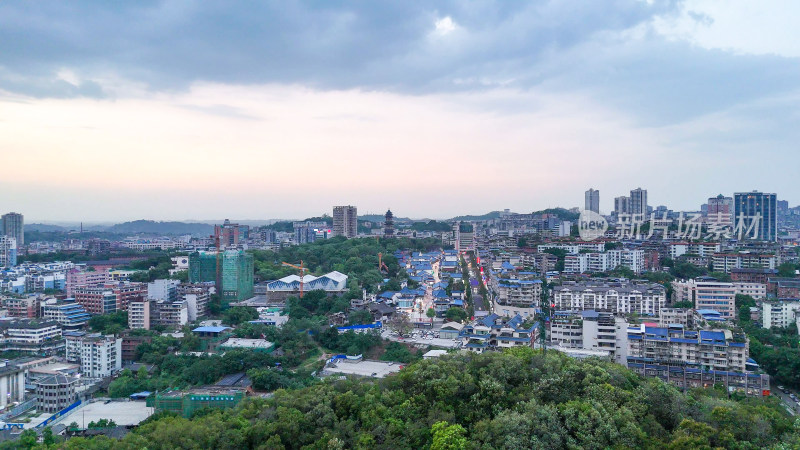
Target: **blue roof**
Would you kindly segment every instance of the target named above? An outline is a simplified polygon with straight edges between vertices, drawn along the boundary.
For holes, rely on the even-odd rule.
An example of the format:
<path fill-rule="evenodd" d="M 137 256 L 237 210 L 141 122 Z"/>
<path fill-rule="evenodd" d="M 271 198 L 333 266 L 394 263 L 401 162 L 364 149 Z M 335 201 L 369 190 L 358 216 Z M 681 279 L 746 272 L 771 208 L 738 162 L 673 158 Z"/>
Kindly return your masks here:
<path fill-rule="evenodd" d="M 433 297 L 436 299 L 443 299 L 448 297 L 448 296 L 445 290 L 441 289 L 438 289 L 433 291 Z"/>
<path fill-rule="evenodd" d="M 207 332 L 218 333 L 230 329 L 230 327 L 222 326 L 203 326 L 195 328 L 191 331 L 196 332 Z"/>
<path fill-rule="evenodd" d="M 655 327 L 645 327 L 645 333 L 647 334 L 651 334 L 662 337 L 666 337 L 668 334 L 668 330 L 667 328 Z"/>
<path fill-rule="evenodd" d="M 721 315 L 721 313 L 719 311 L 707 309 L 700 309 L 696 310 L 697 313 L 703 315 Z"/>
<path fill-rule="evenodd" d="M 718 331 L 708 331 L 700 330 L 700 336 L 701 340 L 725 341 L 725 336 L 724 332 Z"/>

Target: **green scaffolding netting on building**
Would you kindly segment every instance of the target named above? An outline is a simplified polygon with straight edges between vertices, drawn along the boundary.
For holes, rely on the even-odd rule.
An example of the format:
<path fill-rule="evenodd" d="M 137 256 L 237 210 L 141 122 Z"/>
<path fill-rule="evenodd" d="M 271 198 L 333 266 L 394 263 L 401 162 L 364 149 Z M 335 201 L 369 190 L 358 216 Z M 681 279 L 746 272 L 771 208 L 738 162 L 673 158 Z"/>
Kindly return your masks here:
<path fill-rule="evenodd" d="M 253 297 L 254 273 L 254 259 L 252 255 L 240 250 L 225 250 L 219 256 L 222 299 L 229 301 L 241 301 Z M 217 252 L 194 252 L 189 257 L 189 282 L 217 282 Z"/>

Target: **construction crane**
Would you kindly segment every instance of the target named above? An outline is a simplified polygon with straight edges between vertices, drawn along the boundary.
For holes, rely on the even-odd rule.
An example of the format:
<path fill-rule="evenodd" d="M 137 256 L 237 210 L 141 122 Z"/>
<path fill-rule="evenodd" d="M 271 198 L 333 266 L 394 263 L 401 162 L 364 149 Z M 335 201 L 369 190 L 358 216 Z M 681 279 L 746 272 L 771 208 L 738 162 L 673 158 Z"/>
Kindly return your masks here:
<path fill-rule="evenodd" d="M 303 261 L 301 260 L 299 266 L 285 262 L 281 262 L 283 266 L 291 267 L 300 270 L 300 286 L 299 297 L 302 298 L 304 290 L 304 276 L 308 269 L 303 266 Z"/>
<path fill-rule="evenodd" d="M 378 265 L 379 271 L 383 272 L 385 271 L 388 275 L 389 270 L 385 263 L 383 263 L 382 258 L 382 253 L 378 253 L 379 263 Z"/>

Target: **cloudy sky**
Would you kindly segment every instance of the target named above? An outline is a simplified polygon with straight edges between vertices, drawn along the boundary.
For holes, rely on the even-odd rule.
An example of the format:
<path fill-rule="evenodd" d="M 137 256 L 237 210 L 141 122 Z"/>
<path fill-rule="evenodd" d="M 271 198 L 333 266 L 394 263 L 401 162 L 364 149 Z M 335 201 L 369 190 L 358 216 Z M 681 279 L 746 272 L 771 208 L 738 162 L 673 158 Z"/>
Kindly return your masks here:
<path fill-rule="evenodd" d="M 648 189 L 651 204 L 694 210 L 711 195 L 756 190 L 774 192 L 794 206 L 800 202 L 796 172 L 800 161 L 800 2 L 792 1 L 560 1 L 236 2 L 202 0 L 107 2 L 6 0 L 0 7 L 0 210 L 25 213 L 26 221 L 238 218 L 242 219 L 299 218 L 329 212 L 334 204 L 357 204 L 360 213 L 383 213 L 389 206 L 399 216 L 440 218 L 507 208 L 520 212 L 583 204 L 583 192 L 591 187 L 601 190 L 601 209 L 611 210 L 613 198 L 639 186 Z"/>

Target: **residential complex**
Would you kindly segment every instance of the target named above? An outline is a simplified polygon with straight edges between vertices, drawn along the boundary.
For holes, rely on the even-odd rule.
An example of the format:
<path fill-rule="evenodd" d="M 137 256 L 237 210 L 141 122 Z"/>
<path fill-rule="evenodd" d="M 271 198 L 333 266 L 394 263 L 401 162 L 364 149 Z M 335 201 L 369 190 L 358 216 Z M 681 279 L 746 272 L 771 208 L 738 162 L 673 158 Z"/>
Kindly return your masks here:
<path fill-rule="evenodd" d="M 591 310 L 621 314 L 632 314 L 647 315 L 657 317 L 660 311 L 666 304 L 666 291 L 664 287 L 655 283 L 620 282 L 608 280 L 576 283 L 564 283 L 563 285 L 554 287 L 552 293 L 552 302 L 557 311 L 578 311 Z"/>
<path fill-rule="evenodd" d="M 645 325 L 628 328 L 628 367 L 644 376 L 656 376 L 683 389 L 721 385 L 731 391 L 739 391 L 747 395 L 756 396 L 770 395 L 769 375 L 753 373 L 747 370 L 749 341 L 743 333 L 735 333 L 728 330 L 687 330 L 682 327 L 652 327 Z"/>

